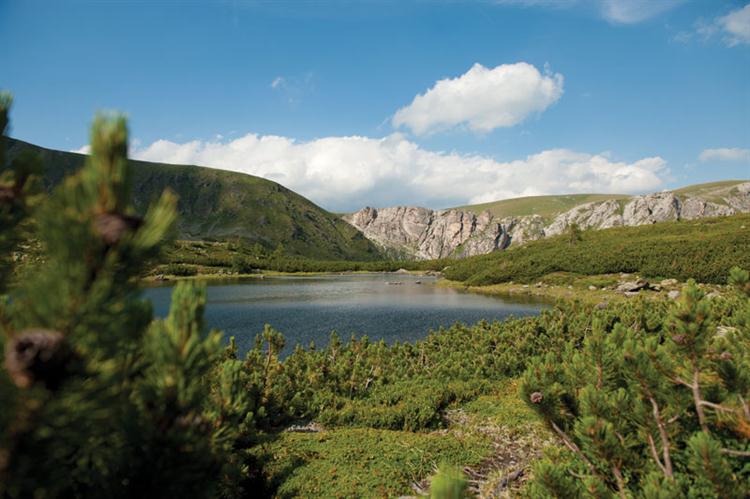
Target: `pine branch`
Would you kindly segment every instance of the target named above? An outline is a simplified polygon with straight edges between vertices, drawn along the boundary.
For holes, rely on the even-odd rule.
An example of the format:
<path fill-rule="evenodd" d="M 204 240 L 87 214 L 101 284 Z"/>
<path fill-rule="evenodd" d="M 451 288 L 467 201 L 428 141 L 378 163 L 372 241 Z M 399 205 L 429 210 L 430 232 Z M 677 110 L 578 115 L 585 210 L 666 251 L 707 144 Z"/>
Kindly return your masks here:
<path fill-rule="evenodd" d="M 723 454 L 741 457 L 750 457 L 750 451 L 740 451 L 731 449 L 723 448 L 721 450 L 722 455 Z"/>
<path fill-rule="evenodd" d="M 588 466 L 592 474 L 596 476 L 601 479 L 604 479 L 598 472 L 592 462 L 588 458 L 572 440 L 568 436 L 562 429 L 558 427 L 556 423 L 551 422 L 551 426 L 561 439 L 566 447 L 580 457 Z"/>
<path fill-rule="evenodd" d="M 671 479 L 673 478 L 673 473 L 670 452 L 670 443 L 668 435 L 666 431 L 665 425 L 661 417 L 659 406 L 653 397 L 649 397 L 652 407 L 652 411 L 654 418 L 656 421 L 662 443 L 662 450 L 664 462 L 664 466 L 663 469 L 667 477 Z"/>

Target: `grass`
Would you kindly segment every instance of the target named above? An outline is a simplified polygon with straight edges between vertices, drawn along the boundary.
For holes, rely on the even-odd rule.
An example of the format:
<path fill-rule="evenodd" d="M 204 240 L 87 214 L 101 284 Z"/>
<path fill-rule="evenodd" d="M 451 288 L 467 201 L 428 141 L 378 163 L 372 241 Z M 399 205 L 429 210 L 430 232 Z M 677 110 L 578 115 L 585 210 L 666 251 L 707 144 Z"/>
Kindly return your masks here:
<path fill-rule="evenodd" d="M 620 273 L 638 273 L 647 278 L 664 277 L 674 278 L 684 281 L 691 277 L 703 283 L 724 283 L 732 266 L 750 268 L 750 215 L 742 214 L 728 217 L 664 223 L 634 227 L 625 227 L 583 232 L 581 240 L 573 243 L 566 235 L 539 240 L 504 252 L 469 258 L 452 263 L 444 273 L 447 278 L 471 286 L 481 286 L 511 282 L 531 284 L 550 274 L 562 272 L 590 276 Z"/>
<path fill-rule="evenodd" d="M 495 391 L 447 411 L 448 429 L 429 432 L 410 432 L 364 428 L 333 428 L 314 433 L 282 432 L 255 449 L 253 454 L 265 464 L 266 477 L 276 490 L 276 497 L 390 497 L 415 494 L 414 485 L 420 488 L 426 487 L 428 478 L 440 463 L 458 464 L 475 478 L 474 487 L 480 491 L 494 489 L 499 481 L 514 470 L 524 469 L 528 477 L 531 465 L 554 440 L 539 418 L 526 405 L 519 396 L 519 381 L 513 378 L 499 384 Z"/>
<path fill-rule="evenodd" d="M 315 433 L 281 433 L 278 439 L 258 447 L 253 451 L 266 463 L 264 470 L 271 483 L 277 486 L 277 497 L 391 497 L 413 494 L 412 483 L 419 482 L 431 474 L 440 462 L 464 465 L 477 465 L 491 453 L 491 444 L 479 435 L 454 435 L 442 432 L 421 433 L 363 428 L 338 428 Z"/>
<path fill-rule="evenodd" d="M 632 196 L 616 194 L 570 194 L 564 195 L 534 196 L 509 199 L 486 203 L 462 206 L 456 208 L 479 214 L 487 209 L 495 216 L 501 218 L 534 215 L 538 215 L 549 222 L 557 215 L 582 204 L 609 200 L 628 201 Z M 734 186 L 748 180 L 731 180 L 691 185 L 673 191 L 680 196 L 697 196 L 713 202 L 723 203 L 723 196 L 727 195 Z"/>
<path fill-rule="evenodd" d="M 347 260 L 370 260 L 381 258 L 378 249 L 352 226 L 298 194 L 274 182 L 250 175 L 202 167 L 154 163 L 130 160 L 133 179 L 133 199 L 136 210 L 142 213 L 167 187 L 179 196 L 178 236 L 184 239 L 236 239 L 272 250 L 281 244 L 288 254 L 320 259 Z M 84 155 L 47 149 L 9 138 L 9 155 L 13 157 L 24 150 L 32 150 L 41 156 L 44 167 L 44 184 L 49 189 L 60 183 L 64 177 L 80 169 L 86 159 Z"/>
<path fill-rule="evenodd" d="M 631 196 L 612 194 L 573 194 L 567 195 L 533 196 L 510 199 L 481 204 L 462 206 L 457 208 L 479 214 L 487 209 L 495 216 L 500 218 L 516 216 L 538 215 L 549 221 L 559 214 L 569 210 L 576 206 L 591 202 L 599 202 L 612 199 L 619 200 L 627 200 Z"/>
<path fill-rule="evenodd" d="M 683 196 L 691 196 L 700 197 L 710 201 L 725 204 L 722 198 L 731 192 L 732 187 L 749 180 L 728 180 L 687 186 L 673 191 L 677 194 Z"/>

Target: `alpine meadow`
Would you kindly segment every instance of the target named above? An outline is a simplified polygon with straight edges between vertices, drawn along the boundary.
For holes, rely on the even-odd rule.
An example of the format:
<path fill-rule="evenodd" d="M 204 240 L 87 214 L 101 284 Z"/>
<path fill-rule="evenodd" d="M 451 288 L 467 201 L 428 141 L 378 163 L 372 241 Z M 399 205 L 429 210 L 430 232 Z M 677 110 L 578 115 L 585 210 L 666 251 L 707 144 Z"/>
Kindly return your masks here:
<path fill-rule="evenodd" d="M 745 0 L 580 0 L 418 1 L 414 0 L 212 1 L 8 0 L 0 3 L 0 43 L 6 55 L 0 73 L 0 498 L 497 498 L 750 499 L 750 71 L 750 4 Z"/>

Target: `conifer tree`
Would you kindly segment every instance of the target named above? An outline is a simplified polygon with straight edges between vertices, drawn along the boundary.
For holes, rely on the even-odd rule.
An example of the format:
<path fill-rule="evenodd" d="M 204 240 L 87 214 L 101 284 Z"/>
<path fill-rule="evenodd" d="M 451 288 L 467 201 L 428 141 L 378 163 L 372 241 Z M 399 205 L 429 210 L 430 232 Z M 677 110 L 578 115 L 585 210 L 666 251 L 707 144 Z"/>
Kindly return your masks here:
<path fill-rule="evenodd" d="M 206 290 L 198 284 L 178 284 L 168 318 L 152 322 L 151 305 L 140 298 L 138 277 L 169 237 L 176 217 L 176 197 L 167 191 L 141 217 L 131 205 L 126 122 L 121 116 L 98 116 L 93 123 L 90 155 L 81 171 L 60 184 L 34 215 L 45 254 L 43 263 L 0 304 L 4 360 L 0 375 L 0 497 L 175 497 L 240 496 L 249 470 L 240 452 L 250 427 L 247 398 L 242 389 L 242 363 L 223 351 L 219 333 L 206 334 L 202 316 Z M 17 158 L 11 162 L 11 174 L 3 173 L 0 194 L 0 216 L 12 223 L 0 225 L 3 256 L 7 257 L 15 231 L 24 215 L 29 163 Z M 0 98 L 0 118 L 5 131 L 9 98 Z"/>
<path fill-rule="evenodd" d="M 582 345 L 570 344 L 562 355 L 549 354 L 532 361 L 524 375 L 522 396 L 558 436 L 569 458 L 544 461 L 537 465 L 529 493 L 535 497 L 624 497 L 639 496 L 652 498 L 701 497 L 742 498 L 749 494 L 750 466 L 750 413 L 747 402 L 750 398 L 750 297 L 747 287 L 748 274 L 735 268 L 729 278 L 735 289 L 731 303 L 740 310 L 731 316 L 732 323 L 719 326 L 709 300 L 692 280 L 684 288 L 681 300 L 674 305 L 663 328 L 653 332 L 643 324 L 618 322 L 608 325 L 596 318 Z"/>

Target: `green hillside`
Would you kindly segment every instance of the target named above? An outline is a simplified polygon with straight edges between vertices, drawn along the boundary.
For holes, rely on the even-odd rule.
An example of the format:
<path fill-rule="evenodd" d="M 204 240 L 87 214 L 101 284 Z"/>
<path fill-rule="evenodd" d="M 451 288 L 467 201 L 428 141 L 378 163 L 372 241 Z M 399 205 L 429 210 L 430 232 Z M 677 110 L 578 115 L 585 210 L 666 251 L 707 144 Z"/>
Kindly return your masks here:
<path fill-rule="evenodd" d="M 548 220 L 581 204 L 611 200 L 628 200 L 632 196 L 615 194 L 570 194 L 564 195 L 532 196 L 509 199 L 486 203 L 463 206 L 456 208 L 478 213 L 488 210 L 495 216 L 499 217 L 539 215 Z M 673 191 L 676 195 L 686 197 L 700 197 L 709 201 L 723 203 L 723 197 L 730 194 L 733 187 L 748 180 L 730 180 L 691 185 Z"/>
<path fill-rule="evenodd" d="M 215 239 L 222 240 L 239 238 L 251 243 L 259 243 L 270 250 L 281 244 L 288 253 L 319 259 L 345 259 L 370 260 L 379 257 L 378 250 L 357 230 L 333 214 L 324 210 L 305 198 L 274 182 L 250 175 L 202 167 L 154 163 L 130 160 L 134 176 L 133 190 L 135 205 L 140 212 L 166 188 L 170 188 L 179 195 L 179 237 L 183 239 Z M 26 149 L 31 149 L 41 154 L 45 168 L 44 182 L 49 189 L 58 184 L 64 176 L 82 167 L 86 155 L 47 149 L 9 138 L 9 155 L 13 157 Z"/>
<path fill-rule="evenodd" d="M 677 195 L 691 197 L 700 197 L 709 201 L 723 203 L 723 197 L 731 194 L 732 189 L 739 184 L 748 180 L 729 180 L 727 181 L 722 181 L 699 184 L 692 185 L 681 188 L 674 191 Z"/>
<path fill-rule="evenodd" d="M 573 239 L 567 234 L 535 241 L 506 251 L 477 256 L 453 262 L 444 274 L 449 279 L 477 286 L 509 282 L 534 283 L 548 274 L 566 272 L 581 275 L 595 275 L 619 273 L 638 273 L 646 277 L 668 277 L 683 280 L 694 278 L 701 282 L 724 283 L 731 268 L 735 265 L 750 269 L 750 214 L 740 214 L 731 216 L 687 221 L 671 222 L 633 227 L 623 227 L 583 232 Z"/>
<path fill-rule="evenodd" d="M 630 196 L 613 194 L 571 194 L 564 195 L 533 196 L 509 199 L 486 203 L 457 207 L 461 209 L 477 213 L 488 210 L 496 217 L 539 215 L 546 219 L 550 219 L 559 214 L 579 205 L 591 202 L 598 202 L 611 199 L 622 200 L 630 199 Z"/>

